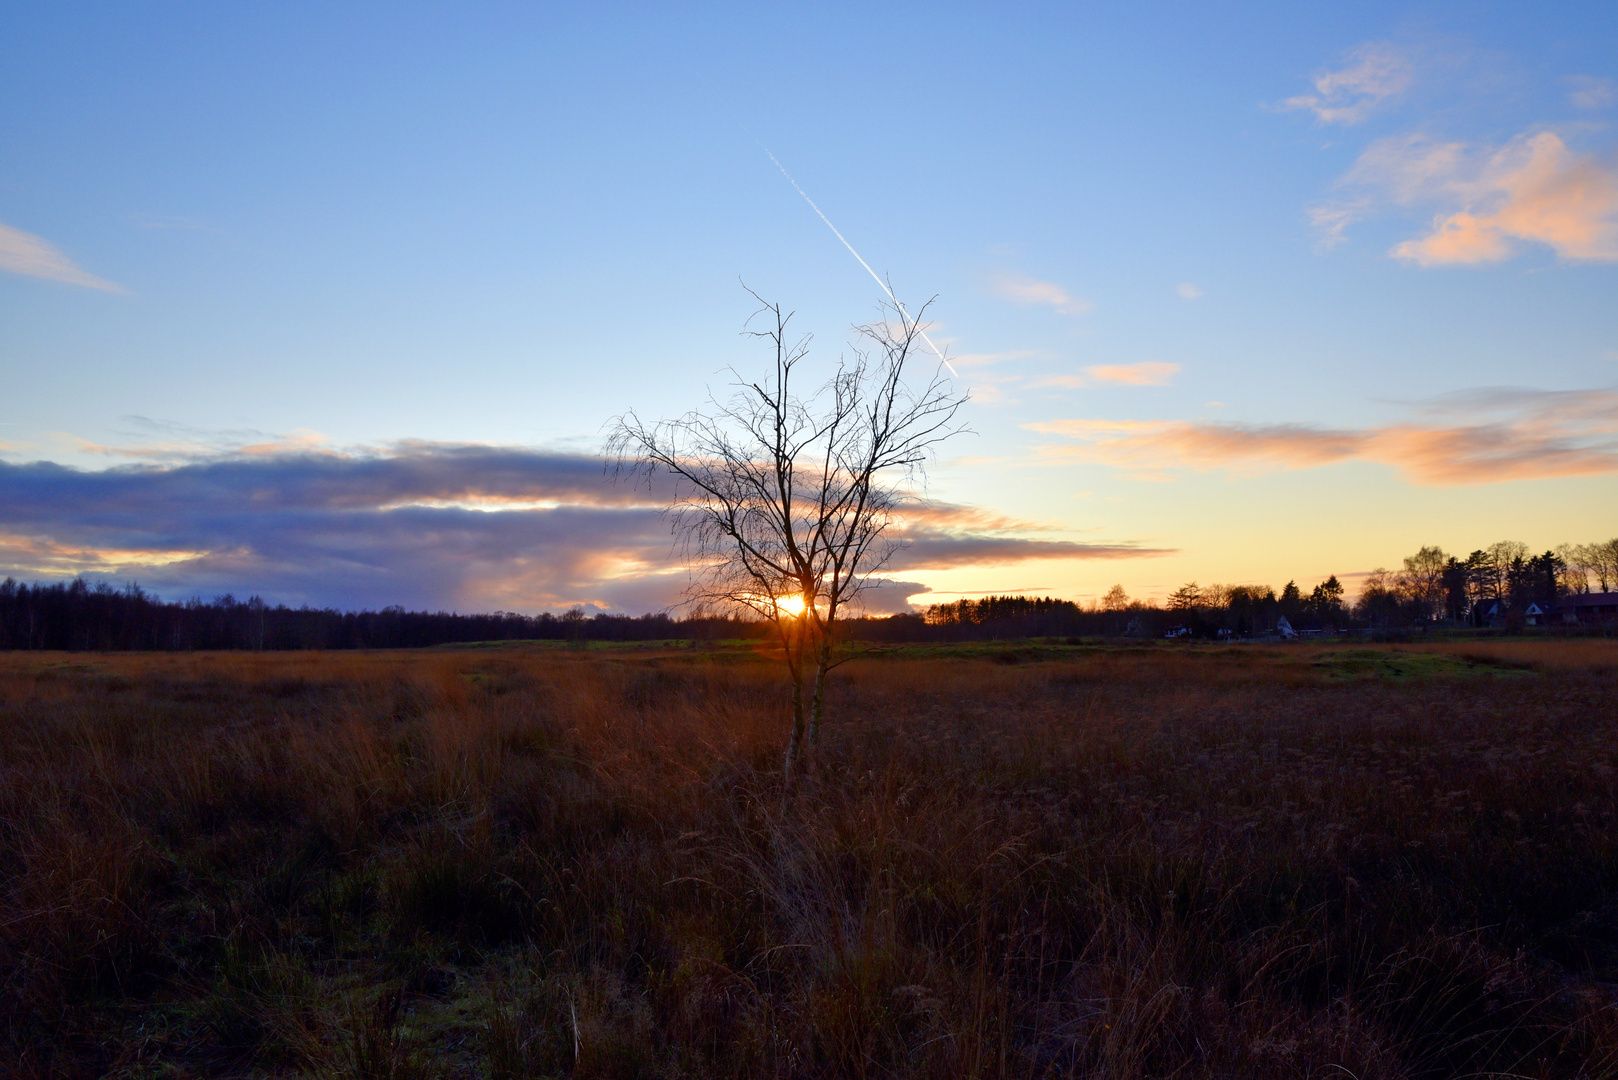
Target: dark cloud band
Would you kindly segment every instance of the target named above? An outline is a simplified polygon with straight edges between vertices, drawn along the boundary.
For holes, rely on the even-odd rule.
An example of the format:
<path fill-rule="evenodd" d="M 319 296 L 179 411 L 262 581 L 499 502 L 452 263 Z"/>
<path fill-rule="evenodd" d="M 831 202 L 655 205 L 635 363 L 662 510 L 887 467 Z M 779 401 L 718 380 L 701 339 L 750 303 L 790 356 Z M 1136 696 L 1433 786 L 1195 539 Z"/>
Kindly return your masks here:
<path fill-rule="evenodd" d="M 665 493 L 612 480 L 599 458 L 502 447 L 404 443 L 372 456 L 328 453 L 242 454 L 169 466 L 130 466 L 88 472 L 46 462 L 0 465 L 0 572 L 28 578 L 85 572 L 133 579 L 167 594 L 258 593 L 280 602 L 335 606 L 537 611 L 580 603 L 633 612 L 659 610 L 679 603 L 687 583 L 658 504 Z M 976 509 L 932 506 L 917 511 L 905 547 L 887 569 L 898 572 L 1045 559 L 1133 557 L 1160 553 L 1153 549 L 1015 537 Z M 903 610 L 905 596 L 927 591 L 920 583 L 896 581 L 868 594 L 872 610 Z"/>

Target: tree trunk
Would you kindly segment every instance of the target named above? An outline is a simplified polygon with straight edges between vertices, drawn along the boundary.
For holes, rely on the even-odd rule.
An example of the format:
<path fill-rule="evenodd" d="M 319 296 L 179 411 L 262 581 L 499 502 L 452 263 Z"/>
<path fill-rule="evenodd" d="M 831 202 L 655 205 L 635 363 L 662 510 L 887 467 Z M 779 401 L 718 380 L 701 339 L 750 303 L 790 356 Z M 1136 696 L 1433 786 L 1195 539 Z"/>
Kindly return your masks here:
<path fill-rule="evenodd" d="M 812 749 L 818 744 L 820 724 L 822 716 L 827 675 L 831 661 L 830 639 L 828 635 L 817 651 L 817 659 L 810 707 L 807 738 L 808 746 Z"/>
<path fill-rule="evenodd" d="M 784 762 L 784 777 L 789 785 L 793 778 L 795 768 L 800 767 L 804 749 L 805 721 L 802 680 L 801 676 L 794 678 L 792 708 L 792 727 Z"/>
<path fill-rule="evenodd" d="M 785 784 L 791 785 L 795 770 L 801 770 L 805 762 L 807 750 L 805 743 L 805 711 L 804 686 L 806 674 L 802 644 L 801 630 L 797 635 L 782 634 L 783 645 L 787 653 L 788 664 L 792 682 L 792 728 L 785 757 L 783 772 Z"/>

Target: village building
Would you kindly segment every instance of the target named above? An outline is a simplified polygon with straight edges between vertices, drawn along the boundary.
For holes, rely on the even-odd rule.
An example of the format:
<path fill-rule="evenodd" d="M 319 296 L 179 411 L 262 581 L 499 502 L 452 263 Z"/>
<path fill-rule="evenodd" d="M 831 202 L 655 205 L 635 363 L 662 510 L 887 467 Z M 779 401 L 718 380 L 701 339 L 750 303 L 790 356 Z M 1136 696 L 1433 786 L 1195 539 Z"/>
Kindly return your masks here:
<path fill-rule="evenodd" d="M 1553 612 L 1563 624 L 1598 625 L 1618 623 L 1618 591 L 1597 593 L 1577 593 L 1566 596 L 1557 605 Z"/>

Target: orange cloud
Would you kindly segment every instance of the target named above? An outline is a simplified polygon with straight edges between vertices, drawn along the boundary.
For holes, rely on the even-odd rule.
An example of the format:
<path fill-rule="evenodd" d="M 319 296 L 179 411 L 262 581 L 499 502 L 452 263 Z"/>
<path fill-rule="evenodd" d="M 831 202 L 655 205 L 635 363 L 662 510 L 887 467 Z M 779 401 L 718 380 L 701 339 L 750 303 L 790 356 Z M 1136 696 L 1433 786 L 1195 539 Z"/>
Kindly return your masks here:
<path fill-rule="evenodd" d="M 1442 207 L 1426 235 L 1397 244 L 1389 254 L 1427 266 L 1497 262 L 1513 255 L 1521 242 L 1544 244 L 1566 259 L 1600 261 L 1618 260 L 1618 170 L 1594 157 L 1576 155 L 1556 133 L 1546 131 L 1517 137 L 1498 149 L 1480 150 L 1458 143 L 1438 143 L 1416 134 L 1380 140 L 1365 151 L 1344 182 L 1383 188 L 1395 202 L 1406 205 L 1429 203 Z M 1360 201 L 1316 208 L 1311 215 L 1335 243 L 1348 223 L 1366 212 L 1369 203 Z"/>
<path fill-rule="evenodd" d="M 1042 447 L 1041 458 L 1098 461 L 1128 470 L 1139 480 L 1172 480 L 1172 470 L 1230 470 L 1242 474 L 1317 467 L 1356 459 L 1398 467 L 1414 483 L 1425 486 L 1454 486 L 1618 472 L 1618 391 L 1560 392 L 1493 390 L 1448 398 L 1421 410 L 1436 419 L 1455 417 L 1457 422 L 1428 424 L 1409 422 L 1364 429 L 1333 429 L 1290 424 L 1251 425 L 1169 421 L 1119 421 L 1067 420 L 1028 425 L 1032 430 L 1071 437 L 1080 445 Z"/>
<path fill-rule="evenodd" d="M 120 570 L 164 567 L 200 557 L 204 552 L 193 550 L 123 549 L 58 543 L 49 539 L 0 533 L 0 562 L 7 571 L 55 576 L 101 573 Z"/>
<path fill-rule="evenodd" d="M 1135 386 L 1150 386 L 1167 385 L 1174 374 L 1181 370 L 1181 366 L 1173 363 L 1142 362 L 1129 365 L 1097 365 L 1088 367 L 1084 370 L 1095 382 L 1112 383 Z"/>
<path fill-rule="evenodd" d="M 1182 370 L 1179 364 L 1155 362 L 1142 362 L 1128 365 L 1094 365 L 1084 368 L 1084 375 L 1053 375 L 1036 380 L 1028 384 L 1030 388 L 1054 388 L 1076 389 L 1095 383 L 1108 383 L 1135 386 L 1153 386 L 1168 385 L 1173 375 Z"/>
<path fill-rule="evenodd" d="M 1398 245 L 1393 254 L 1429 265 L 1448 262 L 1468 263 L 1500 260 L 1510 253 L 1508 238 L 1545 243 L 1566 259 L 1618 260 L 1618 174 L 1593 158 L 1576 158 L 1557 135 L 1547 132 L 1519 141 L 1495 154 L 1479 183 L 1483 203 L 1495 205 L 1491 213 L 1458 212 L 1438 223 L 1430 236 Z"/>

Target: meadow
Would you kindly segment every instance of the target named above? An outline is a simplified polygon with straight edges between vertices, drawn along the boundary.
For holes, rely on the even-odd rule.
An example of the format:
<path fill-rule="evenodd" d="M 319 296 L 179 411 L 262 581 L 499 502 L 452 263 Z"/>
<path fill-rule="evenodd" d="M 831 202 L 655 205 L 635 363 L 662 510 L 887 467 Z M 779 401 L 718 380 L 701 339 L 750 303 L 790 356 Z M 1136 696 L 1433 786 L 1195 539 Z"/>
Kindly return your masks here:
<path fill-rule="evenodd" d="M 498 647 L 339 653 L 0 653 L 0 1072 L 17 1077 L 1261 1077 L 1618 1077 L 1618 641 L 1594 640 L 1386 646 L 985 645 L 893 648 L 838 669 L 814 774 L 783 790 L 787 687 L 777 665 L 754 646 Z"/>

